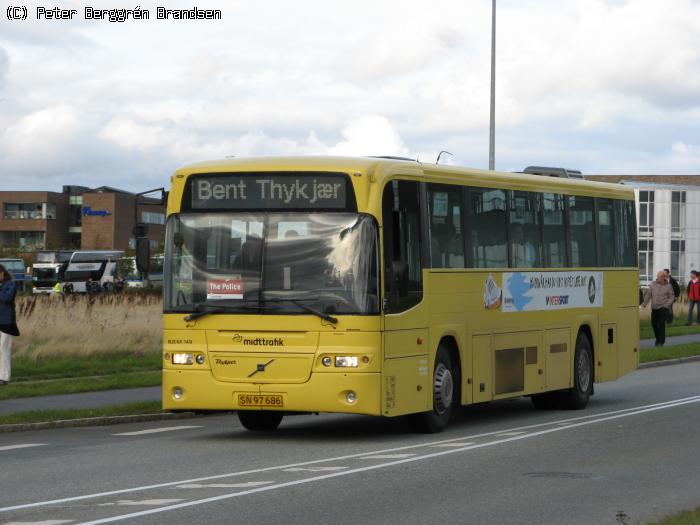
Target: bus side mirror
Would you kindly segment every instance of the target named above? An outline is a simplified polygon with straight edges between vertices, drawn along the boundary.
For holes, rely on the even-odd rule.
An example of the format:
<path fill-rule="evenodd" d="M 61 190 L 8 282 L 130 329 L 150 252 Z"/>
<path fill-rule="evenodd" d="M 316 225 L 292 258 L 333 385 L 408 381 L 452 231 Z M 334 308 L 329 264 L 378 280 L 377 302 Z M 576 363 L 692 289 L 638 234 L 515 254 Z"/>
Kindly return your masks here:
<path fill-rule="evenodd" d="M 140 237 L 136 239 L 136 265 L 137 269 L 142 276 L 147 273 L 149 268 L 150 256 L 150 246 L 149 239 L 145 237 Z"/>

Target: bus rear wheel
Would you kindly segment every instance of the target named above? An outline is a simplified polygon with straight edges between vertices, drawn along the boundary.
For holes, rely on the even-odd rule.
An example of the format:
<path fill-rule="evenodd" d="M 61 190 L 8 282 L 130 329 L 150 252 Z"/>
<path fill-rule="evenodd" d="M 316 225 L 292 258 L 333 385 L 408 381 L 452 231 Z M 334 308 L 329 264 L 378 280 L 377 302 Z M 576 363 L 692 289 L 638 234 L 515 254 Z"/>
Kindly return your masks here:
<path fill-rule="evenodd" d="M 241 423 L 246 429 L 253 431 L 273 431 L 277 429 L 283 417 L 283 413 L 274 411 L 238 411 L 238 416 Z"/>
<path fill-rule="evenodd" d="M 441 346 L 437 350 L 433 379 L 433 407 L 431 411 L 414 414 L 410 414 L 407 418 L 409 426 L 412 431 L 422 433 L 434 433 L 443 431 L 447 426 L 452 413 L 453 406 L 455 402 L 457 389 L 455 383 L 455 375 L 451 358 L 447 349 Z"/>
<path fill-rule="evenodd" d="M 593 391 L 593 360 L 590 340 L 583 332 L 579 332 L 576 343 L 574 358 L 573 376 L 574 384 L 572 388 L 563 393 L 563 404 L 566 409 L 579 410 L 585 408 Z"/>

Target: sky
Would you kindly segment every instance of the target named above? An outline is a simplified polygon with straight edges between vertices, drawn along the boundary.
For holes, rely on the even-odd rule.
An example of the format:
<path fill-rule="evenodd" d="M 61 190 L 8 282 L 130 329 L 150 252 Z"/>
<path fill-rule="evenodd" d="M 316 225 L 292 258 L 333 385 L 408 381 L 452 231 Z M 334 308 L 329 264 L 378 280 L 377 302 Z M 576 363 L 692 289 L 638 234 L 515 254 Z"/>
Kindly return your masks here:
<path fill-rule="evenodd" d="M 4 190 L 61 190 L 62 185 L 113 186 L 137 192 L 168 185 L 171 173 L 181 165 L 230 156 L 307 155 L 399 155 L 434 164 L 439 150 L 452 152 L 440 162 L 479 168 L 488 168 L 491 13 L 491 0 L 352 0 L 184 1 L 140 2 L 58 0 L 50 4 L 27 0 L 28 20 L 7 20 L 8 0 L 0 0 L 0 187 Z M 700 0 L 497 0 L 495 168 L 513 172 L 531 165 L 561 166 L 591 174 L 700 174 Z M 84 19 L 84 6 L 105 9 L 138 7 L 149 10 L 150 19 L 117 23 Z M 156 20 L 156 7 L 221 9 L 221 20 Z M 73 20 L 35 20 L 37 6 L 77 9 Z"/>

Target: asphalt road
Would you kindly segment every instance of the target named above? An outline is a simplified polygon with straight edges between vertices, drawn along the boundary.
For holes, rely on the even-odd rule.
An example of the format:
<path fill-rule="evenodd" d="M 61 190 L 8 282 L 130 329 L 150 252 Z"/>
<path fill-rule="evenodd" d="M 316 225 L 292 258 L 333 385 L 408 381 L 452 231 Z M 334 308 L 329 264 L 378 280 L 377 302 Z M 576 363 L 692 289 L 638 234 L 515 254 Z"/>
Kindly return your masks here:
<path fill-rule="evenodd" d="M 487 523 L 642 524 L 671 512 L 700 506 L 700 362 L 641 370 L 614 383 L 597 385 L 595 395 L 586 411 L 535 411 L 527 398 L 462 409 L 446 432 L 436 435 L 411 435 L 401 420 L 338 415 L 287 417 L 275 434 L 259 434 L 243 431 L 234 415 L 105 427 L 71 428 L 0 435 L 0 523 L 159 523 L 351 524 L 364 523 L 418 524 Z"/>

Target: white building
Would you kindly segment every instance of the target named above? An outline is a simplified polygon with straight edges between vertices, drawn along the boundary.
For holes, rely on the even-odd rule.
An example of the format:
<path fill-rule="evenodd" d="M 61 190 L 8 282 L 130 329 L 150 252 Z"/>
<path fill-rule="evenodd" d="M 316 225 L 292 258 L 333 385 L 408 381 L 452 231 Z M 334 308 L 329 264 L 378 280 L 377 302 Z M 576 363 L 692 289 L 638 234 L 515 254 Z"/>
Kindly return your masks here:
<path fill-rule="evenodd" d="M 585 176 L 586 179 L 607 182 L 616 182 L 634 187 L 637 207 L 640 279 L 640 285 L 645 286 L 655 279 L 656 272 L 668 268 L 682 286 L 688 283 L 690 270 L 700 270 L 700 175 L 677 176 L 641 175 L 639 176 Z"/>

